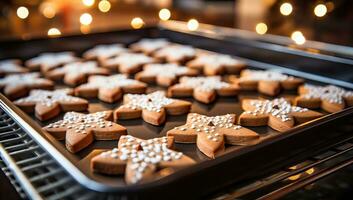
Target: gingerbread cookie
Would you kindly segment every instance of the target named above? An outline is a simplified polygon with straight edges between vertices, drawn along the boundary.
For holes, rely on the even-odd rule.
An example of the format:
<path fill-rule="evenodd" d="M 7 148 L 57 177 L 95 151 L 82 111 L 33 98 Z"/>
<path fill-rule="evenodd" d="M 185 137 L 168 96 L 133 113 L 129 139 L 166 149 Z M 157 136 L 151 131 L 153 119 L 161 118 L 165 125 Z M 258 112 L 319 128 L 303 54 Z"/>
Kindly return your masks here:
<path fill-rule="evenodd" d="M 139 41 L 129 46 L 130 48 L 131 49 L 136 52 L 142 52 L 146 54 L 146 55 L 150 55 L 154 52 L 158 50 L 171 44 L 168 40 L 163 38 L 158 38 L 160 39 L 142 39 Z"/>
<path fill-rule="evenodd" d="M 278 98 L 273 100 L 254 100 L 246 99 L 242 101 L 242 107 L 244 111 L 239 117 L 239 124 L 246 126 L 265 126 L 267 125 L 276 130 L 282 132 L 284 132 L 292 128 L 296 124 L 303 123 L 323 116 L 321 113 L 303 108 L 291 105 L 288 101 L 283 98 Z"/>
<path fill-rule="evenodd" d="M 167 132 L 167 136 L 173 136 L 176 143 L 196 143 L 199 150 L 207 156 L 214 159 L 216 154 L 225 150 L 225 144 L 234 145 L 247 145 L 255 142 L 259 139 L 259 135 L 253 131 L 235 124 L 236 118 L 234 114 L 230 114 L 210 117 L 202 115 L 195 113 L 189 113 L 187 119 L 186 124 L 175 128 Z"/>
<path fill-rule="evenodd" d="M 353 91 L 347 91 L 343 89 L 336 86 L 331 85 L 325 86 L 316 86 L 307 84 L 298 88 L 299 96 L 295 100 L 295 104 L 298 106 L 304 107 L 312 109 L 316 109 L 321 107 L 324 110 L 330 113 L 338 112 L 342 110 L 346 107 L 353 106 Z"/>
<path fill-rule="evenodd" d="M 0 78 L 0 88 L 7 97 L 12 100 L 15 99 L 25 96 L 26 96 L 31 89 L 53 89 L 54 85 L 55 84 L 51 81 L 46 79 L 40 78 L 40 74 L 38 73 L 26 73 L 22 74 L 17 74 L 9 75 L 3 78 Z"/>
<path fill-rule="evenodd" d="M 191 68 L 196 69 L 200 71 L 203 71 L 205 75 L 210 76 L 224 74 L 224 73 L 229 74 L 239 74 L 241 70 L 243 70 L 246 66 L 245 62 L 243 62 L 232 57 L 228 55 L 212 53 L 204 53 L 199 55 L 193 60 L 189 61 L 186 65 Z"/>
<path fill-rule="evenodd" d="M 271 96 L 275 96 L 279 94 L 282 88 L 286 90 L 290 90 L 297 89 L 298 86 L 304 83 L 304 80 L 300 78 L 296 78 L 292 76 L 285 75 L 278 72 L 273 71 L 251 70 L 242 70 L 240 78 L 230 77 L 230 79 L 233 83 L 238 84 L 241 89 L 246 90 L 257 90 L 261 93 Z"/>
<path fill-rule="evenodd" d="M 128 74 L 133 74 L 138 72 L 142 70 L 142 68 L 145 64 L 154 63 L 157 61 L 153 58 L 141 53 L 123 53 L 118 56 L 111 58 L 105 60 L 101 62 L 102 66 L 107 68 L 114 69 L 118 69 L 121 73 Z"/>
<path fill-rule="evenodd" d="M 118 55 L 125 52 L 126 52 L 130 51 L 121 44 L 101 44 L 103 45 L 98 45 L 90 49 L 83 53 L 83 58 L 87 59 L 88 60 L 92 60 L 94 59 L 100 61 L 98 62 L 103 62 L 104 60 Z"/>
<path fill-rule="evenodd" d="M 43 129 L 48 132 L 58 140 L 65 140 L 66 147 L 70 152 L 75 153 L 83 149 L 89 145 L 95 140 L 117 140 L 123 135 L 127 134 L 126 128 L 122 126 L 111 121 L 113 118 L 112 111 L 104 111 L 90 114 L 85 114 L 74 112 L 69 112 L 65 114 L 63 120 L 58 121 L 50 124 L 44 127 Z"/>
<path fill-rule="evenodd" d="M 88 83 L 81 85 L 75 89 L 75 94 L 82 97 L 89 98 L 95 98 L 97 97 L 101 100 L 109 103 L 113 103 L 121 98 L 123 93 L 129 93 L 138 94 L 145 93 L 147 86 L 146 84 L 132 79 L 128 79 L 126 75 L 118 74 L 119 75 L 105 76 L 90 76 L 88 79 Z"/>
<path fill-rule="evenodd" d="M 63 110 L 64 112 L 69 111 L 82 111 L 87 110 L 88 106 L 88 101 L 84 99 L 76 97 L 70 96 L 73 92 L 71 89 L 58 89 L 53 91 L 43 90 L 32 90 L 28 97 L 22 98 L 15 101 L 14 103 L 27 113 L 31 113 L 35 112 L 35 116 L 42 121 L 50 119 L 55 117 L 60 114 Z"/>
<path fill-rule="evenodd" d="M 114 113 L 115 120 L 126 119 L 133 119 L 142 117 L 144 121 L 153 125 L 160 125 L 164 123 L 166 119 L 166 114 L 173 115 L 181 115 L 189 112 L 191 107 L 191 103 L 187 101 L 173 99 L 165 97 L 165 93 L 161 91 L 157 91 L 150 94 L 145 95 L 129 94 L 124 95 L 124 105 L 120 106 Z"/>
<path fill-rule="evenodd" d="M 36 57 L 30 59 L 25 62 L 25 64 L 29 69 L 34 70 L 39 70 L 39 69 L 44 73 L 45 73 L 57 67 L 59 67 L 65 64 L 66 64 L 79 61 L 79 58 L 75 57 L 75 54 L 72 52 L 60 52 L 58 53 L 43 53 Z"/>
<path fill-rule="evenodd" d="M 86 82 L 88 76 L 93 75 L 109 75 L 110 73 L 108 69 L 106 69 L 98 67 L 97 63 L 93 61 L 88 61 L 86 62 L 76 62 L 64 65 L 63 67 L 55 69 L 47 73 L 47 77 L 53 80 L 63 80 L 65 84 L 74 86 L 79 84 L 82 83 Z"/>
<path fill-rule="evenodd" d="M 177 63 L 182 64 L 192 59 L 196 56 L 196 49 L 190 46 L 185 45 L 173 44 L 174 45 L 169 45 L 158 50 L 153 53 L 153 56 L 158 59 L 164 61 L 172 63 Z"/>
<path fill-rule="evenodd" d="M 125 174 L 125 180 L 126 184 L 134 184 L 153 180 L 159 174 L 160 170 L 171 168 L 172 169 L 180 169 L 191 165 L 195 163 L 195 161 L 179 152 L 170 149 L 173 145 L 173 137 L 165 137 L 143 140 L 129 135 L 121 136 L 118 144 L 118 148 L 115 148 L 110 151 L 103 152 L 100 154 L 92 158 L 91 163 L 91 169 L 95 172 L 111 175 L 116 175 Z"/>
<path fill-rule="evenodd" d="M 233 96 L 237 95 L 239 90 L 238 86 L 221 81 L 221 77 L 217 76 L 211 76 L 209 77 L 184 77 L 180 78 L 180 83 L 172 86 L 168 88 L 168 96 L 175 97 L 188 97 L 193 96 L 197 100 L 206 104 L 210 103 L 214 101 L 217 95 L 222 96 Z"/>
<path fill-rule="evenodd" d="M 17 59 L 9 59 L 7 60 L 1 60 L 0 63 L 0 76 L 8 75 L 11 74 L 15 74 L 24 73 L 29 71 L 28 69 L 21 66 L 21 61 Z"/>
<path fill-rule="evenodd" d="M 158 85 L 165 86 L 169 86 L 177 82 L 178 78 L 182 76 L 195 76 L 199 73 L 198 72 L 197 70 L 190 69 L 186 67 L 177 65 L 178 64 L 149 64 L 145 66 L 143 71 L 136 74 L 135 78 L 140 81 L 142 81 L 148 83 L 157 83 Z"/>

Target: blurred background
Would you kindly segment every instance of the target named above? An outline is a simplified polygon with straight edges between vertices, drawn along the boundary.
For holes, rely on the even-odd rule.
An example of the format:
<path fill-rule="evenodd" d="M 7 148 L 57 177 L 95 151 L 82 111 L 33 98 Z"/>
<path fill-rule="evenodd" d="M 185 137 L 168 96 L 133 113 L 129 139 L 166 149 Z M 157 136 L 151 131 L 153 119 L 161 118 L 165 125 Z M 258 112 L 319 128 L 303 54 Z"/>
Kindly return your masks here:
<path fill-rule="evenodd" d="M 77 34 L 83 34 L 113 30 L 119 28 L 140 28 L 153 25 L 162 20 L 176 20 L 187 21 L 189 29 L 196 29 L 199 23 L 204 23 L 249 30 L 261 34 L 273 34 L 291 37 L 298 44 L 303 44 L 307 40 L 313 40 L 349 46 L 353 46 L 353 0 L 347 0 L 220 0 L 0 0 L 0 40 L 12 38 L 24 38 L 35 35 L 40 36 L 47 35 L 53 37 L 58 35 Z"/>

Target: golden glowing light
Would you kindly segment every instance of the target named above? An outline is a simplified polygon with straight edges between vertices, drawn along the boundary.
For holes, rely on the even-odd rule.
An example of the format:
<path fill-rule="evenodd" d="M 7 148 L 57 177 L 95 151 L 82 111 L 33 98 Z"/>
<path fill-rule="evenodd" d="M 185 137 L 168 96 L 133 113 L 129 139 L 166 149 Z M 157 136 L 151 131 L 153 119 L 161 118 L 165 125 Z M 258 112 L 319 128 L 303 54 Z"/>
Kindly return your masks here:
<path fill-rule="evenodd" d="M 89 7 L 93 5 L 95 2 L 95 0 L 82 0 L 82 2 L 85 6 Z"/>
<path fill-rule="evenodd" d="M 24 19 L 28 17 L 29 15 L 29 11 L 26 7 L 22 6 L 18 8 L 17 11 L 17 16 L 22 19 Z"/>
<path fill-rule="evenodd" d="M 289 180 L 294 181 L 300 178 L 301 176 L 301 174 L 296 174 L 298 175 L 295 175 L 288 177 Z"/>
<path fill-rule="evenodd" d="M 297 31 L 296 31 L 292 33 L 291 38 L 296 44 L 300 45 L 304 44 L 306 40 L 303 34 L 301 33 L 303 32 Z"/>
<path fill-rule="evenodd" d="M 164 21 L 168 21 L 166 20 L 170 19 L 171 15 L 171 13 L 169 9 L 164 8 L 160 10 L 159 13 L 159 18 Z"/>
<path fill-rule="evenodd" d="M 83 25 L 87 25 L 91 24 L 93 20 L 92 16 L 88 13 L 85 13 L 81 15 L 80 18 L 80 23 Z"/>
<path fill-rule="evenodd" d="M 322 17 L 326 15 L 327 11 L 327 7 L 323 4 L 318 4 L 314 9 L 314 14 L 318 17 Z"/>
<path fill-rule="evenodd" d="M 328 12 L 332 12 L 334 10 L 335 6 L 333 2 L 328 2 L 324 5 L 326 5 Z"/>
<path fill-rule="evenodd" d="M 101 0 L 98 5 L 99 10 L 102 12 L 107 12 L 111 9 L 111 5 L 109 1 L 107 0 Z"/>
<path fill-rule="evenodd" d="M 262 34 L 261 35 L 266 33 L 268 29 L 267 25 L 264 23 L 258 23 L 255 28 L 255 29 L 258 34 Z"/>
<path fill-rule="evenodd" d="M 314 173 L 315 172 L 314 168 L 311 168 L 305 171 L 307 172 L 305 173 L 309 174 L 309 175 Z"/>
<path fill-rule="evenodd" d="M 47 36 L 57 36 L 61 35 L 61 33 L 59 29 L 55 28 L 51 28 L 49 29 L 47 34 L 49 35 Z"/>
<path fill-rule="evenodd" d="M 47 18 L 51 18 L 55 17 L 56 14 L 56 10 L 55 5 L 54 5 L 50 2 L 44 2 L 40 5 L 39 9 L 42 14 Z"/>
<path fill-rule="evenodd" d="M 199 22 L 195 19 L 190 19 L 187 24 L 187 28 L 192 31 L 193 31 L 197 30 L 199 26 Z"/>
<path fill-rule="evenodd" d="M 131 23 L 132 28 L 137 29 L 142 28 L 145 23 L 144 22 L 140 17 L 136 17 L 132 19 L 130 25 Z"/>
<path fill-rule="evenodd" d="M 280 13 L 283 15 L 287 16 L 291 14 L 293 10 L 293 6 L 289 3 L 283 3 L 280 7 Z"/>
<path fill-rule="evenodd" d="M 80 28 L 81 33 L 86 34 L 90 33 L 91 29 L 89 25 L 81 25 Z"/>

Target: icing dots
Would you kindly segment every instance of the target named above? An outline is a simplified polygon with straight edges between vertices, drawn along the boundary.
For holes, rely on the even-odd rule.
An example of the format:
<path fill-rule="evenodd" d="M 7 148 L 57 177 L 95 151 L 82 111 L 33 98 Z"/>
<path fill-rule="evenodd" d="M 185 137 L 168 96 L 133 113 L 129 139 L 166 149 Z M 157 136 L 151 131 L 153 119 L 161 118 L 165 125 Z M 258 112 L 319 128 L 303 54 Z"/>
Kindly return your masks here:
<path fill-rule="evenodd" d="M 183 75 L 189 72 L 189 69 L 186 67 L 180 66 L 176 64 L 150 64 L 146 66 L 143 72 L 144 75 L 157 76 L 171 77 L 172 78 Z"/>
<path fill-rule="evenodd" d="M 221 77 L 217 76 L 210 76 L 208 77 L 183 77 L 180 79 L 180 83 L 175 85 L 176 88 L 185 88 L 183 87 L 190 88 L 194 88 L 195 90 L 202 91 L 210 91 L 225 88 L 230 87 L 230 84 L 229 84 L 225 82 L 221 81 Z"/>
<path fill-rule="evenodd" d="M 244 70 L 244 71 L 246 75 L 241 77 L 240 76 L 240 80 L 248 80 L 259 81 L 263 80 L 268 81 L 279 81 L 290 80 L 294 79 L 294 77 L 285 75 L 278 72 L 272 71 L 253 70 Z"/>
<path fill-rule="evenodd" d="M 276 98 L 278 99 L 270 100 L 263 100 L 265 101 L 259 100 L 251 100 L 249 104 L 255 108 L 252 110 L 246 111 L 243 113 L 250 114 L 256 116 L 260 114 L 272 115 L 273 116 L 278 118 L 282 121 L 284 122 L 290 120 L 290 113 L 297 112 L 304 112 L 308 111 L 308 109 L 295 106 L 293 106 L 287 101 L 283 98 Z"/>
<path fill-rule="evenodd" d="M 81 85 L 80 87 L 89 88 L 109 88 L 107 89 L 113 88 L 117 88 L 126 86 L 130 86 L 140 84 L 141 82 L 132 79 L 128 79 L 126 75 L 120 74 L 116 74 L 118 75 L 106 76 L 92 76 L 89 78 L 89 82 L 86 84 Z"/>
<path fill-rule="evenodd" d="M 306 93 L 302 96 L 307 99 L 318 98 L 324 100 L 326 100 L 331 103 L 335 103 L 340 104 L 344 103 L 344 98 L 349 97 L 353 97 L 353 92 L 351 91 L 347 91 L 341 88 L 332 85 L 324 86 L 316 86 L 308 84 L 304 86 Z"/>
<path fill-rule="evenodd" d="M 108 58 L 119 55 L 121 53 L 129 51 L 120 44 L 109 44 L 107 45 L 98 45 L 93 48 L 89 50 L 84 53 L 84 57 L 105 58 L 103 59 Z"/>
<path fill-rule="evenodd" d="M 141 53 L 124 53 L 120 55 L 106 60 L 105 63 L 105 65 L 122 65 L 125 67 L 130 68 L 145 64 L 154 62 L 154 59 Z"/>
<path fill-rule="evenodd" d="M 144 109 L 150 111 L 157 112 L 161 112 L 161 109 L 165 106 L 170 104 L 174 102 L 174 100 L 169 98 L 165 97 L 165 93 L 161 91 L 156 91 L 156 92 L 149 94 L 145 95 L 145 94 L 140 95 L 138 94 L 127 94 L 125 95 L 129 101 L 128 103 L 123 105 L 125 107 L 132 109 Z"/>

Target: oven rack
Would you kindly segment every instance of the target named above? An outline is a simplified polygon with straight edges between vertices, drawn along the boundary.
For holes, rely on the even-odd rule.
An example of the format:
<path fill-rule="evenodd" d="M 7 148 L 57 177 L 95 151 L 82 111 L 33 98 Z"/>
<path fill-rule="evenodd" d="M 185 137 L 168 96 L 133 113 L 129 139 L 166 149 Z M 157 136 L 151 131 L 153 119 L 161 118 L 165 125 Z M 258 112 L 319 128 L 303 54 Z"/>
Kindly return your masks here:
<path fill-rule="evenodd" d="M 83 185 L 79 184 L 68 172 L 47 153 L 43 147 L 14 120 L 10 113 L 3 108 L 3 104 L 0 104 L 0 166 L 3 171 L 19 194 L 24 199 L 48 199 L 52 200 L 61 199 L 78 199 L 82 200 L 97 199 L 124 199 L 125 197 L 120 194 L 104 193 L 99 193 L 88 189 Z M 221 191 L 203 198 L 208 199 L 234 199 L 238 198 L 245 199 L 274 199 L 279 198 L 293 191 L 309 184 L 352 164 L 353 164 L 353 135 L 347 139 L 345 139 L 328 147 L 320 152 L 315 156 L 308 158 L 292 167 L 279 171 L 255 181 L 251 181 L 241 185 L 232 185 Z M 353 119 L 348 121 L 345 130 L 349 135 L 353 132 Z M 315 168 L 315 173 L 308 173 L 308 171 L 313 171 Z"/>

